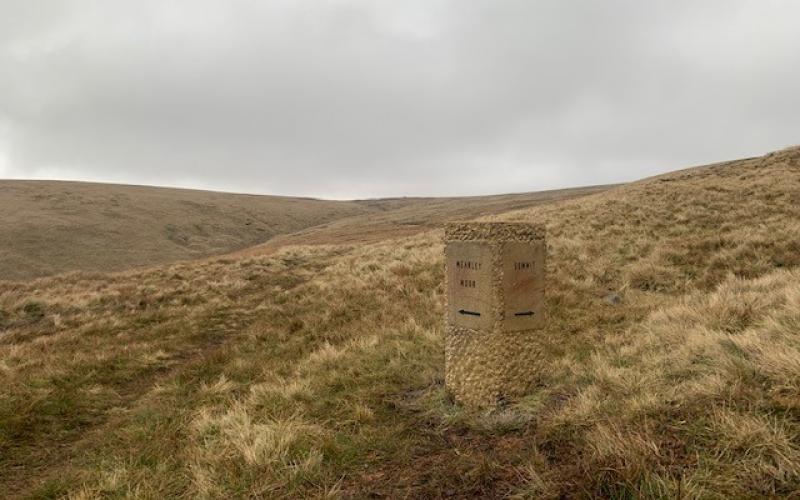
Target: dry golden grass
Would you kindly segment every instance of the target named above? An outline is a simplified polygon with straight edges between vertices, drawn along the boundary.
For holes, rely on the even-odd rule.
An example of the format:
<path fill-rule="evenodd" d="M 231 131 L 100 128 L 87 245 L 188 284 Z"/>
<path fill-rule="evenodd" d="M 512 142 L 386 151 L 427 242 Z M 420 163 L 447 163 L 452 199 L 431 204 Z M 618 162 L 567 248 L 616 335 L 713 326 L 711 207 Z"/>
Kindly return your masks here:
<path fill-rule="evenodd" d="M 548 352 L 528 397 L 483 414 L 469 414 L 451 403 L 442 384 L 442 248 L 438 231 L 375 244 L 285 247 L 272 254 L 192 263 L 123 274 L 70 274 L 24 283 L 0 283 L 0 489 L 10 496 L 93 498 L 99 496 L 176 497 L 500 497 L 533 498 L 581 497 L 718 498 L 798 495 L 800 483 L 800 150 L 787 150 L 764 157 L 677 172 L 588 197 L 503 214 L 496 219 L 544 222 L 549 234 L 547 325 L 538 335 Z M 603 300 L 610 291 L 622 297 L 618 304 Z"/>
<path fill-rule="evenodd" d="M 340 219 L 292 233 L 280 235 L 262 244 L 235 253 L 239 256 L 268 254 L 281 247 L 293 245 L 348 244 L 372 243 L 410 236 L 441 227 L 444 223 L 453 220 L 463 220 L 537 206 L 563 200 L 577 198 L 611 189 L 615 185 L 603 185 L 547 191 L 500 195 L 447 198 L 398 198 L 366 200 L 358 202 L 372 209 L 369 213 Z"/>
<path fill-rule="evenodd" d="M 608 189 L 604 186 L 508 195 L 456 198 L 413 198 L 348 201 L 331 201 L 306 198 L 247 195 L 180 189 L 57 181 L 0 181 L 0 280 L 21 280 L 73 271 L 120 271 L 241 251 L 241 255 L 259 254 L 297 243 L 310 244 L 371 242 L 415 234 L 440 224 L 451 217 L 473 217 L 531 206 L 555 200 L 572 198 Z M 264 247 L 249 248 L 268 241 Z"/>

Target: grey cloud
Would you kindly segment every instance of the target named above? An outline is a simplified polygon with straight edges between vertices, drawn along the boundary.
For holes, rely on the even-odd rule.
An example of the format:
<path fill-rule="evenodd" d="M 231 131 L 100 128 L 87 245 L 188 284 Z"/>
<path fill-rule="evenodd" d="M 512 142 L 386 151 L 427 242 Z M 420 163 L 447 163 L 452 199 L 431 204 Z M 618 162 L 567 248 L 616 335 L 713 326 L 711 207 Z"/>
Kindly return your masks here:
<path fill-rule="evenodd" d="M 29 177 L 51 176 L 268 193 L 346 197 L 470 194 L 532 190 L 627 180 L 686 165 L 758 153 L 799 142 L 800 32 L 793 25 L 800 8 L 795 2 L 731 1 L 463 1 L 252 1 L 63 1 L 45 2 L 5 1 L 0 8 L 0 176 Z"/>

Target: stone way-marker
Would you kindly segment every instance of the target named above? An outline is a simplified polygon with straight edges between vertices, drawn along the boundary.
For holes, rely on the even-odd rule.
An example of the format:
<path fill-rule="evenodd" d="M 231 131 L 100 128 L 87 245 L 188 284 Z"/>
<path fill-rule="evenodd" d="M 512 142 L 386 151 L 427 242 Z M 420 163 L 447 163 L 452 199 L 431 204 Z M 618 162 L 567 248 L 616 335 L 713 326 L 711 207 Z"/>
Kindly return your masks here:
<path fill-rule="evenodd" d="M 546 248 L 544 227 L 538 225 L 518 223 L 450 223 L 445 226 L 445 245 L 447 293 L 445 359 L 446 386 L 458 402 L 473 407 L 485 407 L 525 393 L 535 376 L 540 350 L 535 338 L 536 331 L 543 323 Z"/>

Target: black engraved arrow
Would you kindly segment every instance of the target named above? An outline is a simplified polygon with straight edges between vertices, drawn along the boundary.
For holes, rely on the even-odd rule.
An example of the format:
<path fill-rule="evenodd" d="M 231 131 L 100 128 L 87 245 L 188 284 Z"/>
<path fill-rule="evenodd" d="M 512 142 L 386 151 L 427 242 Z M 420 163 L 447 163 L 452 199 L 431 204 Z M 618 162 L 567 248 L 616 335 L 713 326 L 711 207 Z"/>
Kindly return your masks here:
<path fill-rule="evenodd" d="M 462 309 L 458 311 L 460 313 L 458 314 L 466 315 L 478 316 L 482 315 L 478 312 L 469 311 Z"/>
<path fill-rule="evenodd" d="M 535 312 L 531 311 L 525 311 L 527 312 L 523 312 L 515 313 L 515 316 L 533 316 Z"/>

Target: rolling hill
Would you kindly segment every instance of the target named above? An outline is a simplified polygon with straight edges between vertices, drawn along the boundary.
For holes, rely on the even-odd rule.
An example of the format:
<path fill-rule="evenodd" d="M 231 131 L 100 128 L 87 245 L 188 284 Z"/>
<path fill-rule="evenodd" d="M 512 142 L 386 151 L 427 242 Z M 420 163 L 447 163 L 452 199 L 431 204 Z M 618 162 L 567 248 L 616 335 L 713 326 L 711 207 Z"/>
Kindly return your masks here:
<path fill-rule="evenodd" d="M 272 252 L 284 246 L 300 245 L 349 244 L 364 244 L 405 237 L 442 227 L 445 222 L 452 220 L 467 220 L 506 212 L 588 195 L 611 189 L 615 185 L 602 185 L 556 190 L 502 195 L 444 198 L 406 198 L 363 200 L 357 201 L 370 209 L 368 213 L 339 219 L 295 232 L 280 235 L 262 244 L 242 250 L 236 255 L 257 255 Z"/>
<path fill-rule="evenodd" d="M 443 384 L 443 250 L 440 229 L 373 243 L 301 245 L 107 275 L 75 273 L 27 282 L 0 282 L 0 490 L 12 497 L 97 496 L 435 498 L 503 497 L 726 498 L 792 496 L 800 489 L 800 151 L 797 147 L 749 159 L 683 170 L 591 195 L 485 216 L 489 219 L 545 223 L 548 231 L 547 324 L 532 337 L 544 354 L 529 396 L 483 413 L 470 413 L 452 403 Z"/>
<path fill-rule="evenodd" d="M 56 181 L 0 181 L 0 280 L 21 280 L 73 271 L 117 271 L 224 254 L 270 241 L 270 248 L 298 242 L 326 242 L 334 240 L 357 239 L 372 241 L 389 236 L 407 235 L 429 228 L 451 216 L 476 216 L 530 206 L 547 201 L 598 192 L 608 187 L 597 187 L 497 196 L 454 198 L 410 198 L 345 201 L 235 194 L 182 189 Z M 272 242 L 275 236 L 298 233 L 294 236 Z"/>
<path fill-rule="evenodd" d="M 243 195 L 204 191 L 121 185 L 52 181 L 4 181 L 0 184 L 0 279 L 26 279 L 76 270 L 95 271 L 114 271 L 191 259 L 224 253 L 261 243 L 278 234 L 288 233 L 343 217 L 366 213 L 369 209 L 357 203 L 271 196 Z"/>

